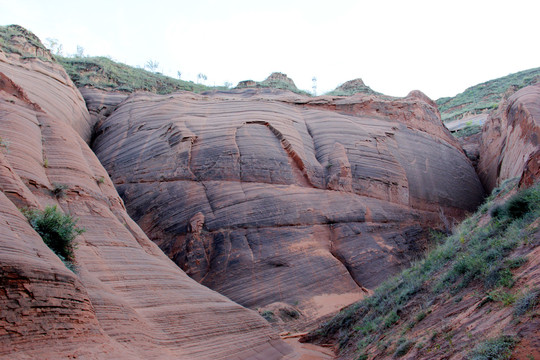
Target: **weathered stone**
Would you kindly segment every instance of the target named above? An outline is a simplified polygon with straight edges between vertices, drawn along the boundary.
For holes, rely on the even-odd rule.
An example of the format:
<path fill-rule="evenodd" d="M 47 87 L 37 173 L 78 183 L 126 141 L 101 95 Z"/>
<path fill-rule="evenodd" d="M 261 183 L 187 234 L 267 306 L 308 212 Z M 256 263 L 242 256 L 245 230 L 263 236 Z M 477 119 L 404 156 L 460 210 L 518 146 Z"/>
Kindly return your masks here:
<path fill-rule="evenodd" d="M 193 281 L 172 262 L 162 252 L 127 215 L 123 203 L 104 169 L 84 140 L 89 140 L 92 125 L 81 96 L 59 65 L 35 58 L 27 60 L 0 51 L 0 261 L 0 359 L 48 358 L 123 359 L 278 359 L 292 351 L 258 314 Z M 78 246 L 75 253 L 77 272 L 72 273 L 46 245 L 17 208 L 28 206 L 42 209 L 49 205 L 54 205 L 78 219 L 78 225 L 86 230 L 84 234 L 77 237 Z M 54 196 L 55 183 L 66 187 L 64 196 Z"/>
<path fill-rule="evenodd" d="M 357 298 L 405 265 L 425 248 L 428 228 L 441 226 L 477 206 L 482 199 L 483 189 L 470 163 L 455 140 L 443 126 L 435 106 L 417 92 L 402 100 L 369 96 L 309 98 L 278 90 L 246 89 L 197 95 L 184 93 L 167 96 L 136 94 L 129 97 L 98 127 L 94 150 L 110 174 L 131 215 L 148 235 L 182 268 L 197 280 L 245 306 L 255 308 L 278 302 L 297 304 L 303 313 L 313 313 L 314 298 L 324 295 L 356 294 Z M 190 232 L 190 219 L 199 212 L 205 216 L 201 234 Z"/>
<path fill-rule="evenodd" d="M 479 166 L 479 176 L 488 192 L 502 183 L 502 181 L 516 177 L 520 178 L 520 186 L 529 186 L 539 179 L 540 173 L 540 83 L 521 89 L 501 102 L 497 111 L 489 116 L 484 125 L 481 142 Z"/>

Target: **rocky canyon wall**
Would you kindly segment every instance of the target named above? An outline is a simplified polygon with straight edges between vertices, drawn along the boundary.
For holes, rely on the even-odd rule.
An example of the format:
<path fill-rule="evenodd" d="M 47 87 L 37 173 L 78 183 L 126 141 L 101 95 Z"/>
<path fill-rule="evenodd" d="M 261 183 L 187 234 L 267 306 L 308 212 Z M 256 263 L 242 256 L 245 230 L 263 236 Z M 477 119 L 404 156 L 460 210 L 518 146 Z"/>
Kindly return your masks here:
<path fill-rule="evenodd" d="M 331 97 L 311 98 L 272 89 L 247 89 L 203 94 L 182 93 L 170 95 L 133 94 L 96 128 L 94 150 L 111 177 L 126 204 L 129 214 L 161 249 L 193 278 L 243 305 L 254 308 L 277 302 L 296 304 L 304 313 L 316 315 L 322 311 L 318 300 L 323 296 L 359 297 L 407 264 L 425 249 L 428 228 L 451 226 L 452 219 L 474 209 L 482 201 L 483 189 L 472 166 L 448 131 L 443 126 L 435 105 L 418 91 L 403 99 L 359 95 L 347 98 Z M 101 95 L 88 91 L 84 97 L 98 99 Z"/>
<path fill-rule="evenodd" d="M 485 187 L 489 191 L 500 185 L 502 181 L 516 177 L 520 178 L 520 186 L 529 186 L 540 177 L 540 83 L 523 88 L 501 102 L 497 111 L 489 115 L 483 128 L 480 150 L 480 157 L 478 169 L 480 177 Z"/>
<path fill-rule="evenodd" d="M 280 359 L 292 351 L 270 328 L 262 317 L 197 283 L 180 270 L 141 230 L 130 218 L 107 173 L 86 143 L 90 139 L 92 124 L 81 95 L 59 65 L 41 57 L 25 57 L 0 50 L 0 359 L 55 358 L 106 359 Z M 70 271 L 44 243 L 19 210 L 24 207 L 42 209 L 49 205 L 57 205 L 59 209 L 79 219 L 78 225 L 87 231 L 77 237 L 76 272 Z"/>

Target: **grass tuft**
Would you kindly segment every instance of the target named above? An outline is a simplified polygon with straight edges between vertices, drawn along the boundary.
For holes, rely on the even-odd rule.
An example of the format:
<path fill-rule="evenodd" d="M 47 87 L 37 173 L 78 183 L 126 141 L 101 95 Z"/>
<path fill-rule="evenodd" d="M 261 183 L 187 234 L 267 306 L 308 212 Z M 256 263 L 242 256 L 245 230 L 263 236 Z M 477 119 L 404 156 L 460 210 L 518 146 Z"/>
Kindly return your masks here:
<path fill-rule="evenodd" d="M 506 335 L 502 335 L 502 336 L 495 338 L 487 340 L 477 345 L 469 354 L 468 359 L 473 360 L 502 360 L 511 358 L 512 351 L 516 344 L 517 340 L 510 336 Z"/>
<path fill-rule="evenodd" d="M 517 299 L 514 304 L 514 315 L 519 316 L 523 315 L 529 311 L 537 306 L 540 302 L 540 289 L 532 289 L 527 292 Z"/>

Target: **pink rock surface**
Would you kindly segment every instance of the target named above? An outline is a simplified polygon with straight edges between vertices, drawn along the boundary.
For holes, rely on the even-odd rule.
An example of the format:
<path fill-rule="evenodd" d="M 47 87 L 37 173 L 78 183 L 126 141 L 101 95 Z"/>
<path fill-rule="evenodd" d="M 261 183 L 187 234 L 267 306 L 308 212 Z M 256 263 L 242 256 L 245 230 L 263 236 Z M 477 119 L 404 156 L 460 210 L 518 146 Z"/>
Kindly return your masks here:
<path fill-rule="evenodd" d="M 108 175 L 86 143 L 90 135 L 89 116 L 81 96 L 58 66 L 37 59 L 25 60 L 0 52 L 0 135 L 3 145 L 0 152 L 0 359 L 56 358 L 111 359 L 279 359 L 292 351 L 271 329 L 262 317 L 197 283 L 180 270 L 141 230 L 130 218 Z M 42 209 L 48 205 L 53 205 L 79 219 L 78 225 L 87 231 L 77 237 L 78 247 L 76 251 L 77 273 L 72 273 L 46 245 L 17 208 L 28 206 Z M 55 183 L 66 185 L 65 196 L 54 196 Z"/>
<path fill-rule="evenodd" d="M 516 177 L 520 178 L 520 186 L 529 186 L 539 179 L 540 174 L 540 83 L 521 89 L 500 104 L 498 110 L 489 116 L 484 125 L 480 149 L 479 176 L 488 192 L 499 185 L 504 180 Z"/>
<path fill-rule="evenodd" d="M 190 276 L 245 306 L 255 308 L 278 302 L 297 304 L 304 313 L 312 311 L 313 299 L 321 295 L 362 294 L 405 265 L 425 248 L 428 228 L 441 226 L 443 218 L 449 222 L 479 204 L 484 193 L 472 166 L 448 131 L 443 126 L 435 106 L 416 92 L 403 99 L 391 99 L 368 96 L 310 98 L 272 89 L 247 89 L 198 95 L 186 93 L 169 95 L 134 94 L 119 105 L 116 110 L 97 127 L 94 150 L 111 176 L 133 219 Z M 205 223 L 200 231 L 192 232 L 190 223 L 196 213 L 203 213 Z"/>

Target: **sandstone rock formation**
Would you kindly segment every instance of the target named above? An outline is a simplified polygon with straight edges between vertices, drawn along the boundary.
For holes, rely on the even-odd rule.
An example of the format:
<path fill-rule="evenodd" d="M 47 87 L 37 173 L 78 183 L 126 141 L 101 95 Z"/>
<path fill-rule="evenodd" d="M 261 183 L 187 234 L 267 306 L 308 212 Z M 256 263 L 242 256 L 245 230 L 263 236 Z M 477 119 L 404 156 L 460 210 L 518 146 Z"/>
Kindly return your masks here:
<path fill-rule="evenodd" d="M 0 51 L 0 71 L 9 78 L 17 79 L 16 84 L 20 87 L 27 98 L 45 112 L 59 118 L 74 128 L 85 141 L 89 141 L 93 127 L 83 99 L 60 64 L 52 61 L 38 61 L 40 58 L 29 58 L 15 54 L 10 54 Z M 25 52 L 38 53 L 38 50 L 32 51 L 28 40 L 25 46 L 21 45 L 22 37 L 15 37 L 11 40 L 16 42 L 17 46 L 23 47 Z"/>
<path fill-rule="evenodd" d="M 520 185 L 529 186 L 540 176 L 540 83 L 522 89 L 501 102 L 497 111 L 489 116 L 484 125 L 481 142 L 479 166 L 479 176 L 488 192 L 497 186 L 504 180 L 516 177 L 520 178 Z"/>
<path fill-rule="evenodd" d="M 90 115 L 90 123 L 94 126 L 112 114 L 118 104 L 119 104 L 128 97 L 127 93 L 115 91 L 107 91 L 96 89 L 83 87 L 78 89 L 84 98 Z"/>
<path fill-rule="evenodd" d="M 171 262 L 128 216 L 123 204 L 106 172 L 86 143 L 90 138 L 92 124 L 81 95 L 58 65 L 38 58 L 24 59 L 19 55 L 0 52 L 0 339 L 0 359 L 44 358 L 127 359 L 281 359 L 292 349 L 278 338 L 259 315 L 196 283 Z M 87 231 L 78 237 L 78 247 L 76 251 L 77 271 L 72 273 L 45 244 L 18 209 L 22 207 L 42 208 L 53 204 L 80 220 L 77 224 Z M 64 196 L 54 196 L 53 192 L 58 183 L 67 189 Z"/>
<path fill-rule="evenodd" d="M 315 316 L 320 313 L 324 296 L 343 296 L 350 303 L 406 264 L 425 248 L 428 228 L 441 226 L 475 207 L 481 200 L 483 191 L 475 172 L 455 140 L 443 126 L 435 105 L 420 92 L 412 92 L 407 98 L 395 99 L 358 95 L 348 98 L 330 97 L 309 98 L 273 89 L 246 89 L 198 95 L 185 93 L 166 96 L 134 93 L 97 127 L 94 150 L 111 176 L 132 217 L 153 240 L 190 276 L 243 305 L 254 308 L 280 302 L 296 305 L 304 314 Z M 190 222 L 197 213 L 205 215 L 202 231 L 192 232 Z"/>

